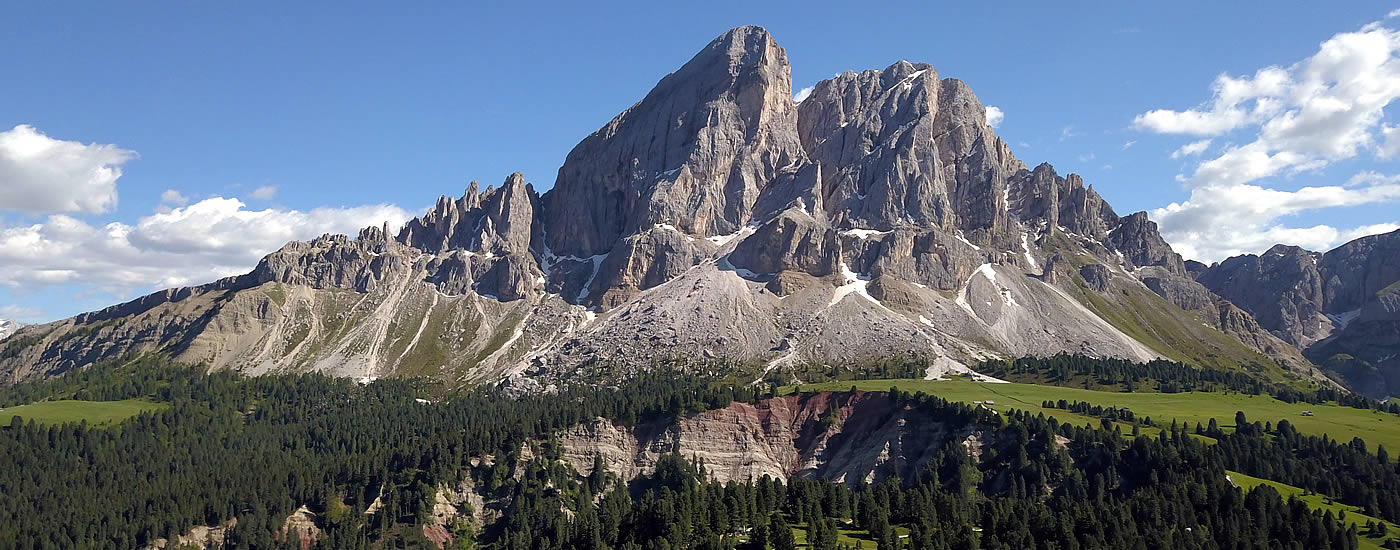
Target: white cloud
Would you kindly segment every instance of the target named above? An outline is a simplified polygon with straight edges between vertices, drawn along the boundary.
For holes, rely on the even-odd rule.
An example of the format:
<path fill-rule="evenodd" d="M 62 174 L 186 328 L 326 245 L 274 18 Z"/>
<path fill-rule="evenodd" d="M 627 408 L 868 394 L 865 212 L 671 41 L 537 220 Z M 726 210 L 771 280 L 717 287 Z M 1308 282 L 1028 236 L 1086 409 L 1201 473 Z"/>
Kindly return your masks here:
<path fill-rule="evenodd" d="M 1102 170 L 1107 171 L 1111 171 L 1114 167 L 1110 164 L 1104 164 L 1101 168 Z"/>
<path fill-rule="evenodd" d="M 1096 155 L 1092 152 L 1090 152 L 1083 154 L 1079 155 L 1078 160 L 1081 162 L 1087 162 L 1095 159 Z"/>
<path fill-rule="evenodd" d="M 1060 141 L 1064 141 L 1071 138 L 1083 135 L 1083 132 L 1075 132 L 1073 125 L 1068 125 L 1063 127 L 1059 138 Z"/>
<path fill-rule="evenodd" d="M 1398 16 L 1400 16 L 1400 9 L 1394 9 L 1387 14 L 1386 18 L 1394 18 Z"/>
<path fill-rule="evenodd" d="M 276 186 L 260 186 L 254 190 L 250 196 L 252 199 L 261 200 L 269 200 L 275 197 L 278 190 Z"/>
<path fill-rule="evenodd" d="M 6 305 L 0 305 L 0 320 L 6 320 L 17 321 L 21 323 L 30 323 L 42 321 L 42 311 L 36 308 L 19 306 L 11 303 Z"/>
<path fill-rule="evenodd" d="M 993 128 L 998 128 L 1001 123 L 1004 119 L 1004 114 L 1002 110 L 994 106 L 985 106 L 986 116 L 986 120 L 988 125 Z"/>
<path fill-rule="evenodd" d="M 1208 138 L 1184 145 L 1172 153 L 1172 158 L 1184 158 L 1207 151 L 1213 137 L 1235 132 L 1253 134 L 1199 163 L 1189 177 L 1178 177 L 1190 191 L 1189 199 L 1154 211 L 1165 237 L 1187 257 L 1212 261 L 1243 252 L 1258 252 L 1280 242 L 1316 249 L 1327 249 L 1346 237 L 1383 226 L 1370 226 L 1341 229 L 1327 225 L 1297 228 L 1280 223 L 1283 217 L 1316 209 L 1353 206 L 1400 200 L 1400 182 L 1365 172 L 1344 186 L 1326 185 L 1290 190 L 1273 189 L 1259 180 L 1321 170 L 1336 162 L 1356 158 L 1366 151 L 1381 159 L 1400 154 L 1400 131 L 1384 123 L 1384 108 L 1400 97 L 1400 32 L 1373 22 L 1354 32 L 1338 33 L 1320 44 L 1315 54 L 1288 67 L 1269 66 L 1249 76 L 1218 76 L 1212 86 L 1212 98 L 1198 107 L 1181 111 L 1159 109 L 1140 114 L 1133 122 L 1138 129 L 1158 133 L 1202 136 Z"/>
<path fill-rule="evenodd" d="M 1291 85 L 1289 71 L 1271 66 L 1257 71 L 1254 76 L 1237 78 L 1222 74 L 1218 76 L 1212 86 L 1213 96 L 1211 101 L 1198 107 L 1182 111 L 1163 109 L 1152 110 L 1135 117 L 1134 126 L 1141 130 L 1167 134 L 1182 134 L 1208 136 L 1219 135 L 1252 122 L 1256 123 L 1278 113 L 1281 107 L 1280 103 Z"/>
<path fill-rule="evenodd" d="M 806 99 L 814 91 L 814 86 L 810 86 L 801 89 L 794 94 L 793 98 L 794 102 L 799 103 Z"/>
<path fill-rule="evenodd" d="M 1213 139 L 1208 138 L 1183 145 L 1169 155 L 1171 159 L 1177 159 L 1201 154 L 1212 144 Z"/>
<path fill-rule="evenodd" d="M 1340 243 L 1347 236 L 1383 231 L 1386 226 L 1365 226 L 1342 230 L 1326 225 L 1293 229 L 1277 222 L 1280 218 L 1315 209 L 1354 206 L 1378 202 L 1400 200 L 1400 177 L 1357 177 L 1345 186 L 1304 187 L 1295 191 L 1283 191 L 1246 184 L 1199 187 L 1192 190 L 1188 200 L 1157 209 L 1151 214 L 1161 227 L 1165 238 L 1181 253 L 1188 258 L 1211 262 L 1242 253 L 1257 253 L 1277 243 L 1292 244 L 1315 250 L 1325 250 Z"/>
<path fill-rule="evenodd" d="M 39 214 L 80 212 L 99 213 L 112 209 L 117 203 L 116 181 L 122 175 L 121 166 L 136 157 L 135 153 L 113 145 L 91 144 L 53 139 L 28 125 L 19 125 L 8 131 L 0 132 L 0 209 Z"/>
<path fill-rule="evenodd" d="M 1136 144 L 1138 142 L 1135 140 L 1128 140 L 1122 145 L 1121 150 L 1126 150 L 1130 148 Z"/>
<path fill-rule="evenodd" d="M 176 206 L 183 206 L 188 204 L 188 198 L 177 190 L 172 189 L 168 189 L 161 194 L 161 202 L 164 204 Z"/>
<path fill-rule="evenodd" d="M 33 289 L 54 284 L 79 284 L 118 294 L 202 283 L 249 271 L 262 256 L 290 241 L 308 239 L 326 233 L 355 234 L 361 228 L 388 222 L 392 226 L 401 225 L 411 215 L 394 205 L 377 205 L 348 208 L 318 208 L 308 211 L 267 209 L 250 211 L 240 200 L 217 197 L 141 218 L 135 224 L 115 223 L 95 226 L 63 214 L 50 215 L 44 222 L 26 226 L 0 228 L 0 263 L 8 267 L 0 272 L 0 283 L 13 289 Z"/>

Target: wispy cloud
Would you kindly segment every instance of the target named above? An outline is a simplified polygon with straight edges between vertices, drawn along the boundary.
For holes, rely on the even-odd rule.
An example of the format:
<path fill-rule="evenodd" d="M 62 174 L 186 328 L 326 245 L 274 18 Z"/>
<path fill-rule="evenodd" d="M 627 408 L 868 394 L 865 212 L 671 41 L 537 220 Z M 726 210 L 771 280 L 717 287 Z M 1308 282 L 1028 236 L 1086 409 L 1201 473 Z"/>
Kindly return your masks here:
<path fill-rule="evenodd" d="M 252 199 L 261 200 L 269 200 L 275 197 L 278 190 L 276 186 L 260 186 L 253 191 L 250 195 Z"/>

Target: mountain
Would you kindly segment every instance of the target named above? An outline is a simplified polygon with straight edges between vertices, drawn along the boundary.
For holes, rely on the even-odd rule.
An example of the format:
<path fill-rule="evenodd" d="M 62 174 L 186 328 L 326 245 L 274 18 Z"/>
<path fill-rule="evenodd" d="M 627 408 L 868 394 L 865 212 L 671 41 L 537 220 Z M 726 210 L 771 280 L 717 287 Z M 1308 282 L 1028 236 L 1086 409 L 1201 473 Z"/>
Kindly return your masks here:
<path fill-rule="evenodd" d="M 787 54 L 762 27 L 740 27 L 722 34 L 641 100 L 582 141 L 566 156 L 551 190 L 541 195 L 518 173 L 481 192 L 475 182 L 459 197 L 441 197 L 433 209 L 395 232 L 386 226 L 366 228 L 355 238 L 331 235 L 287 245 L 264 258 L 250 273 L 197 287 L 167 290 L 109 308 L 21 331 L 23 337 L 0 350 L 0 373 L 11 380 L 42 376 L 129 354 L 163 352 L 180 361 L 245 372 L 316 371 L 354 378 L 422 374 L 461 384 L 507 380 L 518 389 L 541 388 L 564 379 L 613 377 L 671 359 L 709 359 L 751 376 L 807 365 L 854 365 L 894 359 L 926 363 L 929 376 L 965 371 L 984 359 L 1067 352 L 1139 360 L 1166 358 L 1284 378 L 1288 372 L 1325 380 L 1294 344 L 1260 327 L 1250 314 L 1201 285 L 1143 212 L 1121 217 L 1079 175 L 1060 175 L 1049 163 L 1028 168 L 986 122 L 986 110 L 967 84 L 923 64 L 900 61 L 884 69 L 849 72 L 819 83 L 802 103 L 794 103 Z"/>
<path fill-rule="evenodd" d="M 1323 254 L 1293 246 L 1277 245 L 1263 254 L 1235 256 L 1199 271 L 1197 281 L 1248 311 L 1271 333 L 1305 351 L 1308 357 L 1347 380 L 1354 389 L 1378 398 L 1400 394 L 1400 231 L 1359 238 Z"/>
<path fill-rule="evenodd" d="M 0 319 L 0 340 L 2 340 L 9 336 L 19 329 L 23 325 L 17 322 L 10 320 Z"/>

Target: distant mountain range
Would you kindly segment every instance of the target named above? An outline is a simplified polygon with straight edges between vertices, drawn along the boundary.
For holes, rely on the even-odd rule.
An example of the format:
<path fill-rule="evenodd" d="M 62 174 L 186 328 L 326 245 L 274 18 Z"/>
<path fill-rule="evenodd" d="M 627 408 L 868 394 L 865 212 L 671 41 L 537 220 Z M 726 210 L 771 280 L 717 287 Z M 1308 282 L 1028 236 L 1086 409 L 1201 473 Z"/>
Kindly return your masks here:
<path fill-rule="evenodd" d="M 47 375 L 132 353 L 164 352 L 181 361 L 254 373 L 313 370 L 354 378 L 420 374 L 462 384 L 504 381 L 525 390 L 580 377 L 615 376 L 670 359 L 708 360 L 757 376 L 807 365 L 850 366 L 889 360 L 919 361 L 930 375 L 965 371 L 985 359 L 1069 353 L 1147 360 L 1165 358 L 1283 378 L 1289 373 L 1328 383 L 1318 363 L 1374 396 L 1395 388 L 1397 234 L 1367 237 L 1321 256 L 1299 250 L 1237 258 L 1210 267 L 1182 260 L 1143 212 L 1120 216 L 1077 175 L 1061 176 L 1047 163 L 1029 169 L 986 122 L 986 110 L 964 81 L 940 77 L 930 65 L 901 61 L 881 70 L 848 72 L 817 84 L 806 100 L 794 103 L 787 54 L 762 27 L 739 27 L 718 37 L 637 103 L 579 143 L 565 159 L 552 189 L 541 195 L 518 173 L 481 192 L 474 181 L 461 197 L 441 197 L 433 209 L 393 233 L 387 226 L 285 245 L 247 274 L 196 287 L 173 289 L 55 323 L 24 328 L 0 350 L 0 373 L 11 380 Z"/>
<path fill-rule="evenodd" d="M 15 321 L 10 320 L 0 319 L 0 340 L 4 339 L 19 329 L 23 325 Z"/>

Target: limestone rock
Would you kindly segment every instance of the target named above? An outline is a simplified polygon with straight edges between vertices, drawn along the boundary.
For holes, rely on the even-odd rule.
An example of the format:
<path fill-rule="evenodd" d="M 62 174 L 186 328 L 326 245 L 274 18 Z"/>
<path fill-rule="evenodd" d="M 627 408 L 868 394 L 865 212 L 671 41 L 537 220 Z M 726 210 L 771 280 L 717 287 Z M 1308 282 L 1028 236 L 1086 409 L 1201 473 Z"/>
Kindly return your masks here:
<path fill-rule="evenodd" d="M 622 239 L 661 224 L 670 224 L 689 234 L 708 237 L 733 233 L 747 223 L 755 200 L 780 169 L 804 160 L 796 134 L 796 109 L 791 99 L 791 75 L 786 53 L 762 27 L 739 27 L 723 34 L 677 71 L 663 78 L 648 96 L 578 144 L 568 155 L 545 205 L 549 213 L 545 220 L 548 244 L 555 253 L 582 257 L 608 253 Z"/>
<path fill-rule="evenodd" d="M 1101 264 L 1088 264 L 1080 267 L 1080 274 L 1087 287 L 1097 292 L 1103 292 L 1108 288 L 1110 273 L 1107 267 Z"/>
<path fill-rule="evenodd" d="M 1109 233 L 1107 241 L 1112 247 L 1123 254 L 1133 267 L 1159 266 L 1176 275 L 1186 275 L 1186 267 L 1180 255 L 1174 252 L 1160 235 L 1156 223 L 1149 220 L 1146 212 L 1141 211 L 1120 219 L 1119 225 Z"/>

